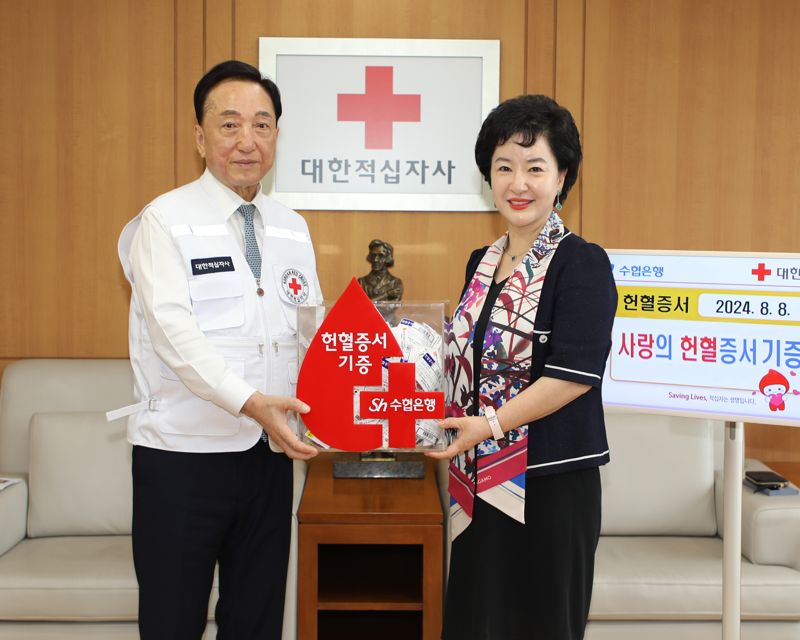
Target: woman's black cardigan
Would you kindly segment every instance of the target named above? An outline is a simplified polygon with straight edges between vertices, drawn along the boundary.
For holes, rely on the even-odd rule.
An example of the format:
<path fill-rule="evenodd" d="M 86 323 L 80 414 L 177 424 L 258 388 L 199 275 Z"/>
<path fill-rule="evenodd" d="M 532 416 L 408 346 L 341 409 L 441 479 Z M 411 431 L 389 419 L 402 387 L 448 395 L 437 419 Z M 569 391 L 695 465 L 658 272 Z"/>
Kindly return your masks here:
<path fill-rule="evenodd" d="M 602 379 L 611 344 L 611 331 L 617 303 L 617 293 L 608 257 L 604 249 L 568 232 L 560 242 L 547 271 L 534 324 L 531 383 L 544 376 L 590 385 L 590 390 L 550 415 L 529 424 L 527 476 L 549 475 L 571 470 L 601 466 L 609 461 L 609 449 L 605 429 L 601 392 Z M 473 251 L 468 263 L 463 295 L 488 247 Z"/>

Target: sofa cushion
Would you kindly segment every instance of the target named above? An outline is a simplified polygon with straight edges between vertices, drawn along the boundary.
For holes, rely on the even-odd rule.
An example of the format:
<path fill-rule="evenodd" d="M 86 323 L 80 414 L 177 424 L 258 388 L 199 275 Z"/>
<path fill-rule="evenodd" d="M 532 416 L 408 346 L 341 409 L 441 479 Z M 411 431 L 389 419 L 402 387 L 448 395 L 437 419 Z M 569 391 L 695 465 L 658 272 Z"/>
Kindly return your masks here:
<path fill-rule="evenodd" d="M 131 448 L 126 439 L 126 421 L 108 423 L 102 412 L 66 412 L 62 413 L 35 413 L 30 421 L 29 474 L 30 498 L 28 514 L 28 536 L 129 534 L 131 529 L 132 499 L 131 464 Z"/>
<path fill-rule="evenodd" d="M 72 537 L 26 539 L 0 558 L 0 620 L 136 620 L 138 607 L 138 589 L 132 559 L 131 540 L 129 536 L 80 536 Z M 218 594 L 216 575 L 210 605 L 212 613 Z"/>
<path fill-rule="evenodd" d="M 719 640 L 722 636 L 721 621 L 659 621 L 655 623 L 648 621 L 590 621 L 586 631 L 585 640 Z M 745 621 L 740 624 L 740 640 L 798 640 L 800 636 L 800 622 L 756 621 Z"/>
<path fill-rule="evenodd" d="M 138 589 L 132 562 L 131 540 L 129 536 L 83 536 L 77 537 L 28 539 L 0 558 L 0 619 L 25 620 L 80 620 L 84 619 L 115 620 L 135 620 L 137 616 Z"/>
<path fill-rule="evenodd" d="M 595 580 L 590 615 L 592 619 L 665 620 L 697 620 L 720 619 L 722 606 L 722 540 L 717 537 L 632 537 L 602 536 L 599 542 L 596 558 Z M 742 619 L 799 619 L 800 615 L 800 572 L 787 567 L 755 565 L 743 559 L 742 564 Z"/>
<path fill-rule="evenodd" d="M 774 564 L 790 566 L 800 571 L 800 495 L 768 496 L 743 486 L 742 505 L 742 553 L 752 562 L 760 564 Z M 768 470 L 767 466 L 756 460 L 745 460 L 745 469 Z"/>
<path fill-rule="evenodd" d="M 601 468 L 603 496 L 602 513 L 602 534 L 607 535 L 715 535 L 717 531 L 714 486 L 714 430 L 718 422 L 670 416 L 612 412 L 607 410 L 605 416 L 612 461 Z"/>
<path fill-rule="evenodd" d="M 133 403 L 133 377 L 129 359 L 32 358 L 13 362 L 4 369 L 0 391 L 0 472 L 27 474 L 29 427 L 32 415 L 36 412 L 81 411 L 105 411 Z"/>

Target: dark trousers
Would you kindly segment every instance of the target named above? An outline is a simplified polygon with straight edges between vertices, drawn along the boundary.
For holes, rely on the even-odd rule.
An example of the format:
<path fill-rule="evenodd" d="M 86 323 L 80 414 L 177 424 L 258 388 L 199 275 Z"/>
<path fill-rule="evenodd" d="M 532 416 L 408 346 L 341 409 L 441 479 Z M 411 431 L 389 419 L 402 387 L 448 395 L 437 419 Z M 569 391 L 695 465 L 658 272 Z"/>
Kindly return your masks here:
<path fill-rule="evenodd" d="M 292 463 L 285 455 L 271 452 L 262 441 L 248 451 L 227 453 L 178 453 L 137 446 L 133 448 L 133 557 L 139 588 L 139 629 L 142 640 L 199 640 L 204 632 L 215 565 L 219 563 L 219 599 L 215 613 L 220 640 L 279 639 L 281 635 L 290 539 L 292 488 Z"/>
<path fill-rule="evenodd" d="M 591 468 L 554 475 L 526 478 L 525 526 L 519 523 L 480 499 L 475 501 L 472 523 L 453 541 L 444 615 L 443 639 L 448 640 L 579 640 L 583 638 L 591 599 L 595 552 L 599 537 L 601 520 L 601 494 L 599 469 Z"/>

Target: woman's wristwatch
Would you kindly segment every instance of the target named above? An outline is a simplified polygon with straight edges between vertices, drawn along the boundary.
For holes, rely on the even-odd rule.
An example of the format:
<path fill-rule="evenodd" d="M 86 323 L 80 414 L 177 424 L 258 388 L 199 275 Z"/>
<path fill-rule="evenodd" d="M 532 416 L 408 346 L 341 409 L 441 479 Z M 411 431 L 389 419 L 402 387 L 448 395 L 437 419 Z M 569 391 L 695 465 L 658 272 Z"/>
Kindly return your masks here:
<path fill-rule="evenodd" d="M 496 441 L 503 439 L 505 434 L 502 429 L 494 408 L 487 404 L 484 408 L 484 414 L 489 424 L 493 437 Z"/>

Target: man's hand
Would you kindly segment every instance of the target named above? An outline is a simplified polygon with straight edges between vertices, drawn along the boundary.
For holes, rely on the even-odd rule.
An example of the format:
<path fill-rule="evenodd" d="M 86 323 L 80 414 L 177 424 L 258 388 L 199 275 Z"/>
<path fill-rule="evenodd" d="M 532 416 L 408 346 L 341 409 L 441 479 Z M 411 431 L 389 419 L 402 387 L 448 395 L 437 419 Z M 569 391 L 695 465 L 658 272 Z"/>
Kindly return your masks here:
<path fill-rule="evenodd" d="M 441 428 L 454 429 L 459 431 L 457 438 L 443 451 L 436 451 L 426 452 L 426 456 L 437 459 L 449 459 L 460 453 L 471 449 L 477 444 L 492 436 L 491 428 L 485 416 L 477 417 L 448 418 L 440 422 Z"/>
<path fill-rule="evenodd" d="M 296 398 L 266 395 L 257 391 L 248 398 L 240 412 L 258 422 L 273 443 L 281 448 L 288 457 L 294 459 L 307 460 L 317 455 L 318 451 L 315 447 L 303 443 L 287 424 L 287 411 L 294 411 L 300 414 L 308 413 L 310 407 Z"/>

